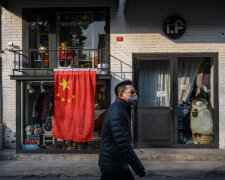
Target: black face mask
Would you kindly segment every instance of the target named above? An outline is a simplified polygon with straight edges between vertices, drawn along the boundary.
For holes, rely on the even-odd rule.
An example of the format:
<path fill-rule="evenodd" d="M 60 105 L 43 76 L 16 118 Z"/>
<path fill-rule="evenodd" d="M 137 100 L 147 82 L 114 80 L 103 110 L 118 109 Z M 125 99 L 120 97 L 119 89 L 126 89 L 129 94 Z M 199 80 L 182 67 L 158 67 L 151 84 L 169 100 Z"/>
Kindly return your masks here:
<path fill-rule="evenodd" d="M 136 94 L 132 96 L 128 96 L 124 93 L 128 98 L 128 103 L 132 105 L 135 105 L 138 101 L 138 96 Z"/>

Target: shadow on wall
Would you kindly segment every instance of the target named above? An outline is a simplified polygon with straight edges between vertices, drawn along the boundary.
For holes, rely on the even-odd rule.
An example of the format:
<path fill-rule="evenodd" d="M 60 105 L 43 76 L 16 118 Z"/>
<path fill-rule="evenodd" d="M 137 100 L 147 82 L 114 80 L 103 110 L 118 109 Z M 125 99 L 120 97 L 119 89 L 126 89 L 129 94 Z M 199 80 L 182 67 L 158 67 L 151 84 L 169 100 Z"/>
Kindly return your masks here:
<path fill-rule="evenodd" d="M 116 72 L 111 72 L 112 76 L 111 81 L 111 102 L 112 104 L 115 100 L 116 96 L 114 90 L 116 85 L 120 82 L 127 79 L 132 80 L 132 72 L 134 67 L 133 67 L 129 64 L 116 57 L 112 55 L 110 55 L 111 60 L 113 59 L 117 65 L 118 67 Z M 124 69 L 130 69 L 130 71 L 124 71 Z"/>
<path fill-rule="evenodd" d="M 110 57 L 111 61 L 115 61 L 118 67 L 116 72 L 112 71 L 114 72 L 111 72 L 113 76 L 117 76 L 115 77 L 122 79 L 120 80 L 124 80 L 124 79 L 132 77 L 133 67 L 129 64 L 116 57 L 112 55 L 110 55 Z M 129 70 L 127 71 L 128 70 L 125 71 L 124 69 L 130 69 L 130 72 Z"/>
<path fill-rule="evenodd" d="M 120 13 L 116 12 L 112 12 L 113 14 L 111 18 L 112 25 L 110 33 L 115 34 L 149 34 L 153 35 L 153 42 L 158 37 L 163 36 L 167 39 L 175 43 L 225 43 L 225 24 L 223 23 L 225 18 L 225 12 L 223 7 L 225 6 L 225 1 L 209 1 L 211 0 L 201 1 L 188 0 L 180 1 L 171 1 L 160 0 L 142 1 L 130 0 L 126 2 L 126 10 L 124 14 L 123 12 L 123 8 L 119 9 Z M 163 23 L 165 19 L 172 15 L 179 15 L 185 20 L 186 24 L 186 32 L 179 38 L 174 40 L 167 37 L 163 31 Z M 117 23 L 118 18 L 121 25 L 120 27 Z M 149 42 L 151 42 L 151 37 L 149 37 Z M 122 12 L 124 16 L 121 16 Z"/>
<path fill-rule="evenodd" d="M 86 7 L 96 7 L 101 5 L 101 7 L 110 7 L 110 11 L 111 15 L 110 20 L 110 34 L 153 34 L 153 40 L 157 39 L 157 35 L 166 37 L 162 29 L 164 20 L 169 16 L 175 14 L 181 16 L 185 20 L 187 28 L 183 36 L 175 40 L 169 40 L 175 43 L 225 43 L 225 26 L 224 22 L 225 16 L 224 5 L 225 7 L 225 1 L 217 0 L 213 1 L 209 0 L 202 1 L 190 0 L 182 0 L 184 1 L 176 0 L 171 1 L 159 0 L 153 0 L 149 1 L 145 0 L 132 0 L 126 1 L 126 12 L 123 11 L 123 1 L 113 1 L 107 0 L 92 1 L 88 0 L 76 2 L 71 0 L 66 0 L 63 6 L 60 0 L 52 2 L 48 2 L 48 7 Z M 23 2 L 24 3 L 11 1 L 8 3 L 9 11 L 22 19 L 22 8 L 43 8 L 43 4 L 47 3 L 43 0 L 33 0 L 31 5 L 28 0 Z M 151 41 L 150 37 L 149 41 Z"/>
<path fill-rule="evenodd" d="M 11 130 L 8 126 L 4 125 L 2 126 L 4 126 L 3 133 L 4 131 L 3 136 L 3 148 L 11 148 L 15 149 L 16 147 L 16 133 Z"/>

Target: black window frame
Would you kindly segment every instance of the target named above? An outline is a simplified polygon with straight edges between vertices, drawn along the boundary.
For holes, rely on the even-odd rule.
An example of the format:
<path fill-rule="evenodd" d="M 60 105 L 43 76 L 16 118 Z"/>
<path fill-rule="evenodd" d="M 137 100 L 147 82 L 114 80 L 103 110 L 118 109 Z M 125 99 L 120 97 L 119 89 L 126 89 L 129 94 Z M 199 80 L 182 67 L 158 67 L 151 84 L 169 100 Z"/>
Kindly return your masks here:
<path fill-rule="evenodd" d="M 218 81 L 218 53 L 211 52 L 197 52 L 195 53 L 133 53 L 132 56 L 133 62 L 132 60 L 133 74 L 133 79 L 135 86 L 136 89 L 138 89 L 138 63 L 137 63 L 139 59 L 144 58 L 150 57 L 152 58 L 156 57 L 157 58 L 169 57 L 172 61 L 172 65 L 173 73 L 172 71 L 173 81 L 173 86 L 174 92 L 172 95 L 174 109 L 173 118 L 174 125 L 173 126 L 174 129 L 173 134 L 173 144 L 168 146 L 162 145 L 154 145 L 138 146 L 136 147 L 145 148 L 150 147 L 161 148 L 159 147 L 168 148 L 214 148 L 218 149 L 219 147 L 219 108 Z M 179 57 L 203 57 L 212 58 L 210 59 L 214 61 L 215 68 L 214 66 L 214 128 L 214 143 L 212 144 L 179 144 L 178 139 L 178 108 L 177 110 L 178 104 L 177 100 L 178 98 L 178 61 Z M 134 135 L 135 142 L 137 145 L 138 139 L 138 135 L 137 137 L 138 132 L 137 113 L 135 114 L 136 122 L 135 120 L 134 130 L 135 134 Z M 137 107 L 136 109 L 135 113 L 137 112 Z"/>
<path fill-rule="evenodd" d="M 57 15 L 58 13 L 69 12 L 82 12 L 82 11 L 86 12 L 91 11 L 89 12 L 105 11 L 106 19 L 106 29 L 105 27 L 106 35 L 107 40 L 108 38 L 108 43 L 106 43 L 106 49 L 110 49 L 110 7 L 80 7 L 78 8 L 23 8 L 22 11 L 22 20 L 23 18 L 22 27 L 22 49 L 28 50 L 29 48 L 29 29 L 28 20 L 33 16 L 31 15 L 40 14 L 44 14 L 48 15 L 49 19 L 49 49 L 58 49 L 57 46 L 57 38 L 58 40 L 57 33 Z M 54 63 L 51 59 L 51 53 L 48 55 L 50 56 L 49 61 L 49 68 L 55 67 L 54 66 L 53 62 Z"/>

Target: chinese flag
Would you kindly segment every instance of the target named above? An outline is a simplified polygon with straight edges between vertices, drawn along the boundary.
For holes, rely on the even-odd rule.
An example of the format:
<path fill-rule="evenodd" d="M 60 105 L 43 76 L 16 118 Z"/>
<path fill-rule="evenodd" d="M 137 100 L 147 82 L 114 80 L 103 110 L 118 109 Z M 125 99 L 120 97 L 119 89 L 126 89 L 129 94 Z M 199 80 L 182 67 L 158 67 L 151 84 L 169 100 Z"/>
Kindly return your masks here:
<path fill-rule="evenodd" d="M 94 129 L 95 109 L 95 102 L 96 80 L 96 71 L 88 70 L 82 70 L 72 71 L 60 70 L 55 72 L 55 93 L 54 112 L 53 133 L 53 137 L 68 140 L 79 142 L 87 142 L 93 140 Z"/>

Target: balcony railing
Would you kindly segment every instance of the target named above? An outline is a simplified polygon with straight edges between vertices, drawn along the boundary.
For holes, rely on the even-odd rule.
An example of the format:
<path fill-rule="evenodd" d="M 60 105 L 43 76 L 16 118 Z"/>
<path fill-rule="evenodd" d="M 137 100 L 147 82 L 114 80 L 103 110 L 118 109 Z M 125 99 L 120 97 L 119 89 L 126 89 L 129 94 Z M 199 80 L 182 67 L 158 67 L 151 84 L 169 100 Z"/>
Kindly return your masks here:
<path fill-rule="evenodd" d="M 33 75 L 42 75 L 47 72 L 46 76 L 47 75 L 52 74 L 48 72 L 54 72 L 54 69 L 61 68 L 97 68 L 98 74 L 109 74 L 110 63 L 109 62 L 109 49 L 40 49 L 31 49 L 27 50 L 9 50 L 14 53 L 14 62 L 13 75 L 16 75 L 16 72 L 19 72 L 20 75 L 31 75 L 33 72 Z"/>

